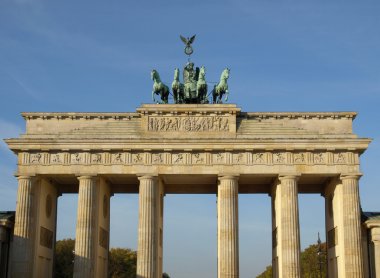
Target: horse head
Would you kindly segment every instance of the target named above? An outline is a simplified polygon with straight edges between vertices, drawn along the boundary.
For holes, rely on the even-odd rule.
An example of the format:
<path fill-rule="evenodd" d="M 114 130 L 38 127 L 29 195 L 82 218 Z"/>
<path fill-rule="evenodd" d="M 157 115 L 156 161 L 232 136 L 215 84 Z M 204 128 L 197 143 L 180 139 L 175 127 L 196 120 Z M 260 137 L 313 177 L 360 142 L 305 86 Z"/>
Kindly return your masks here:
<path fill-rule="evenodd" d="M 160 78 L 158 73 L 154 68 L 151 72 L 151 79 L 154 81 L 160 82 Z"/>
<path fill-rule="evenodd" d="M 205 68 L 203 65 L 200 69 L 199 76 L 200 79 L 204 79 L 205 77 Z"/>
<path fill-rule="evenodd" d="M 230 69 L 229 68 L 225 68 L 222 73 L 222 79 L 228 79 L 229 77 Z"/>
<path fill-rule="evenodd" d="M 175 81 L 179 81 L 179 75 L 180 73 L 178 68 L 175 68 L 174 73 L 174 79 Z"/>

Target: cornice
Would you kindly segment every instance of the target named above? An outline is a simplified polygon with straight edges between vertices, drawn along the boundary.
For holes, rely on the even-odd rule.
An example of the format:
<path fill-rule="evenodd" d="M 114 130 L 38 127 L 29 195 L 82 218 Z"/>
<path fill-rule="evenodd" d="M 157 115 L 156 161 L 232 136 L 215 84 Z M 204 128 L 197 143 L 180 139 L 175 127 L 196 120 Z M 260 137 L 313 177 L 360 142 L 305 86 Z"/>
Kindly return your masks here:
<path fill-rule="evenodd" d="M 22 112 L 21 115 L 25 120 L 36 119 L 41 119 L 45 120 L 54 119 L 74 119 L 72 120 L 81 119 L 85 119 L 89 120 L 94 119 L 99 119 L 103 120 L 112 119 L 116 119 L 120 120 L 124 119 L 139 118 L 141 114 L 132 112 L 131 113 L 117 112 Z"/>

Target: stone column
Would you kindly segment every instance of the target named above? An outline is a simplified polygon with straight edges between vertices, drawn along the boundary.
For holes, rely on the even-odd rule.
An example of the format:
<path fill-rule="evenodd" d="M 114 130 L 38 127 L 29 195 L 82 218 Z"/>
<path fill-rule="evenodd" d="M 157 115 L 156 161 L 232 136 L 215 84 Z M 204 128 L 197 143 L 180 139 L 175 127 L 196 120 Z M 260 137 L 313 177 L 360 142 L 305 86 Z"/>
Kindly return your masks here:
<path fill-rule="evenodd" d="M 78 178 L 79 180 L 79 187 L 78 204 L 77 217 L 76 234 L 75 249 L 74 272 L 74 277 L 81 278 L 90 278 L 95 277 L 95 265 L 96 237 L 97 233 L 96 224 L 96 209 L 97 197 L 96 178 L 92 176 L 82 176 Z"/>
<path fill-rule="evenodd" d="M 232 278 L 239 277 L 239 259 L 238 236 L 238 176 L 219 176 L 218 195 L 218 200 L 217 204 L 218 208 L 218 278 Z"/>
<path fill-rule="evenodd" d="M 380 277 L 380 225 L 380 221 L 375 225 L 371 227 L 370 225 L 371 236 L 372 246 L 372 261 L 373 265 L 371 265 L 370 273 L 371 272 L 374 278 L 375 277 Z"/>
<path fill-rule="evenodd" d="M 358 182 L 360 175 L 341 175 L 342 185 L 343 219 L 344 239 L 344 250 L 345 272 L 347 277 L 364 277 L 363 268 L 363 258 L 361 242 L 361 219 L 360 204 Z"/>
<path fill-rule="evenodd" d="M 281 208 L 281 218 L 279 221 L 281 232 L 281 239 L 280 237 L 281 245 L 280 256 L 282 256 L 281 261 L 282 277 L 292 278 L 293 277 L 300 277 L 300 242 L 299 223 L 298 200 L 298 187 L 297 185 L 298 175 L 279 175 L 280 184 L 278 185 L 280 188 Z"/>
<path fill-rule="evenodd" d="M 151 176 L 142 176 L 138 178 L 140 182 L 139 191 L 139 215 L 138 238 L 137 265 L 137 278 L 158 278 L 159 266 L 159 261 L 158 257 L 159 253 L 159 238 L 158 221 L 159 191 L 157 177 Z"/>
<path fill-rule="evenodd" d="M 33 194 L 34 188 L 34 183 L 32 177 L 28 176 L 20 176 L 18 179 L 18 190 L 15 221 L 13 242 L 12 259 L 12 277 L 24 277 L 22 278 L 32 277 L 33 273 L 34 257 L 34 247 L 35 221 L 36 221 L 35 217 L 34 198 Z"/>

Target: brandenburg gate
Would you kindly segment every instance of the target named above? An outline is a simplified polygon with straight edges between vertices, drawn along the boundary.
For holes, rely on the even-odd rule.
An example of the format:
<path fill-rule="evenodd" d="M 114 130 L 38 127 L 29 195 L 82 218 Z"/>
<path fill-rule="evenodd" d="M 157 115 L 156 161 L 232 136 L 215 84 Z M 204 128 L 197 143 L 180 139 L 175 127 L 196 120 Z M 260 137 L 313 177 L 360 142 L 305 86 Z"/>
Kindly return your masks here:
<path fill-rule="evenodd" d="M 74 277 L 107 277 L 110 224 L 110 197 L 116 193 L 139 193 L 139 207 L 137 278 L 162 278 L 164 219 L 163 208 L 165 194 L 217 194 L 218 257 L 218 278 L 239 277 L 238 194 L 269 194 L 272 201 L 272 244 L 274 277 L 300 277 L 300 240 L 298 193 L 323 194 L 325 201 L 329 277 L 364 277 L 364 260 L 360 217 L 359 180 L 361 175 L 359 158 L 371 141 L 353 134 L 352 123 L 356 115 L 352 112 L 285 112 L 243 112 L 235 104 L 142 104 L 134 113 L 22 113 L 26 123 L 26 132 L 18 138 L 5 140 L 10 148 L 18 157 L 18 190 L 12 261 L 12 277 L 52 277 L 56 232 L 57 202 L 61 194 L 78 193 L 74 272 Z"/>

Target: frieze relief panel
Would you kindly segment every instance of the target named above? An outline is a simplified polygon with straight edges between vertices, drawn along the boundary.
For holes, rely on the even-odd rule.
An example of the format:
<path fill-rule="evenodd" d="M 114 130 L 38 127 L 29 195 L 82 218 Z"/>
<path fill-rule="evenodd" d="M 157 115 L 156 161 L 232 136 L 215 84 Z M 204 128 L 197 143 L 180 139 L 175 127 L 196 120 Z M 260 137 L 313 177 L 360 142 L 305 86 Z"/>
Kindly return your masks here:
<path fill-rule="evenodd" d="M 147 151 L 93 152 L 51 152 L 53 153 L 41 152 L 31 153 L 25 152 L 19 154 L 19 165 L 95 165 L 99 164 L 106 165 L 203 165 L 287 165 L 291 164 L 298 165 L 355 165 L 359 163 L 358 153 L 348 152 L 288 152 L 265 151 L 261 152 L 252 151 L 186 151 L 182 152 L 166 151 L 155 151 L 151 152 Z"/>
<path fill-rule="evenodd" d="M 157 132 L 228 132 L 230 129 L 229 117 L 225 116 L 167 116 L 169 117 L 161 116 L 149 116 L 148 121 L 148 131 Z"/>

